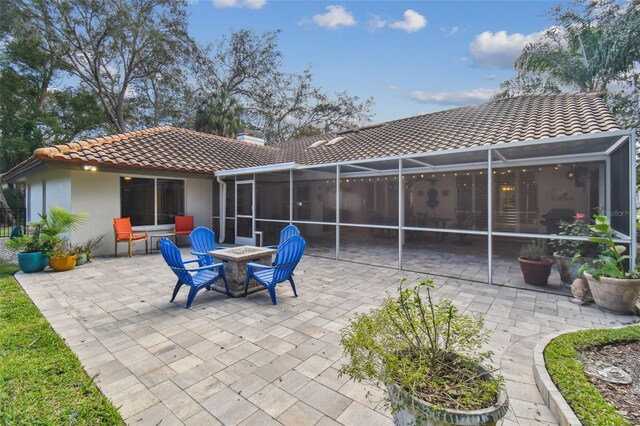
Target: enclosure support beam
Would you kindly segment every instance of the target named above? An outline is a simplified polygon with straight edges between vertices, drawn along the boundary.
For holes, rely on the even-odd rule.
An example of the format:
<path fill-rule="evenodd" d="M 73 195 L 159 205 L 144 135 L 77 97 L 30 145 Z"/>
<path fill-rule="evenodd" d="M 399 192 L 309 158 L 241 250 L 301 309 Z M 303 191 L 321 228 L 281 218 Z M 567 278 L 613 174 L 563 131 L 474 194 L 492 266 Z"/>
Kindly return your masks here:
<path fill-rule="evenodd" d="M 338 164 L 336 167 L 336 204 L 335 202 L 336 208 L 336 241 L 335 256 L 336 260 L 339 260 L 340 240 L 340 167 Z"/>
<path fill-rule="evenodd" d="M 402 172 L 402 161 L 400 158 L 398 161 L 398 269 L 402 270 L 403 247 L 404 233 L 403 229 L 404 221 L 404 184 Z"/>
<path fill-rule="evenodd" d="M 636 174 L 636 149 L 635 132 L 631 132 L 629 140 L 629 165 L 628 163 L 630 177 L 629 198 L 629 202 L 630 240 L 631 238 L 630 247 L 630 265 L 632 266 L 636 264 L 637 249 L 636 226 L 637 207 L 636 204 L 636 187 L 637 183 Z"/>
<path fill-rule="evenodd" d="M 293 201 L 294 195 L 293 174 L 293 170 L 289 170 L 289 184 L 290 188 L 289 195 L 289 224 L 293 224 L 293 214 L 294 208 Z"/>
<path fill-rule="evenodd" d="M 487 154 L 487 219 L 488 217 L 487 226 L 487 233 L 488 239 L 487 243 L 488 257 L 488 282 L 491 286 L 493 284 L 492 277 L 493 279 L 492 268 L 492 258 L 493 250 L 492 246 L 493 216 L 493 176 L 492 153 L 492 149 L 488 149 Z"/>

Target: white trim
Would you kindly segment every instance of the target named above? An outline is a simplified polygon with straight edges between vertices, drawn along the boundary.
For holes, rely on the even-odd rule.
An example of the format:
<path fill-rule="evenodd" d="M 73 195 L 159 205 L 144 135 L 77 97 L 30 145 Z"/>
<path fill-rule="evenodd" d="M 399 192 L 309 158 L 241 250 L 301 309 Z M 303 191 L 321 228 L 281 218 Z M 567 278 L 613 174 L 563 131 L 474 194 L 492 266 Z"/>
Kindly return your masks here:
<path fill-rule="evenodd" d="M 487 278 L 489 285 L 493 285 L 492 279 L 493 279 L 493 239 L 493 184 L 493 163 L 492 152 L 490 149 L 487 153 L 487 232 Z"/>
<path fill-rule="evenodd" d="M 287 163 L 278 163 L 270 165 L 244 168 L 222 170 L 214 173 L 215 176 L 230 176 L 261 173 L 280 171 L 287 171 L 297 169 L 297 164 L 293 162 L 289 162 Z"/>
<path fill-rule="evenodd" d="M 631 258 L 631 264 L 635 266 L 636 265 L 637 251 L 637 241 L 636 237 L 637 233 L 637 212 L 636 187 L 637 183 L 636 174 L 634 171 L 634 167 L 636 163 L 636 156 L 635 133 L 632 133 L 629 138 L 629 171 L 630 177 L 629 200 L 630 240 L 631 240 L 629 253 Z"/>
<path fill-rule="evenodd" d="M 283 223 L 288 224 L 292 223 L 288 220 L 272 219 L 265 219 L 257 218 L 256 216 L 255 221 L 258 222 L 262 222 L 279 223 Z"/>
<path fill-rule="evenodd" d="M 340 255 L 339 257 L 340 251 L 340 187 L 341 173 L 340 166 L 336 164 L 336 177 L 335 181 L 336 185 L 336 214 L 335 218 L 336 234 L 335 260 L 340 260 Z"/>
<path fill-rule="evenodd" d="M 610 155 L 620 147 L 627 139 L 627 137 L 623 136 L 615 143 L 609 148 L 605 151 L 606 156 L 607 155 Z"/>

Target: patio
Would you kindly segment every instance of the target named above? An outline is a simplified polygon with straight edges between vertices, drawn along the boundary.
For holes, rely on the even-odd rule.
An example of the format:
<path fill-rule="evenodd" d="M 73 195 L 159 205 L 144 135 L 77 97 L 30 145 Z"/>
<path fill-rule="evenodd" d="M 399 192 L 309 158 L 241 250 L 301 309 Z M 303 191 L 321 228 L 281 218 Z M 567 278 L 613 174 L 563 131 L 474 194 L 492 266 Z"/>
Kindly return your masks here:
<path fill-rule="evenodd" d="M 394 291 L 403 277 L 413 284 L 427 274 L 306 256 L 296 270 L 297 299 L 286 284 L 278 287 L 278 305 L 273 306 L 265 291 L 245 298 L 228 298 L 217 292 L 201 292 L 190 310 L 184 309 L 186 290 L 177 297 L 178 304 L 168 303 L 175 278 L 159 254 L 124 258 L 96 258 L 93 264 L 64 273 L 16 274 L 18 281 L 57 331 L 78 356 L 91 376 L 95 375 L 98 386 L 113 401 L 129 424 L 243 424 L 392 425 L 389 413 L 385 410 L 380 390 L 372 386 L 357 384 L 336 376 L 343 359 L 338 334 L 351 316 L 377 306 L 387 291 Z M 578 307 L 563 296 L 438 277 L 436 295 L 449 298 L 466 311 L 486 314 L 486 326 L 494 330 L 490 345 L 495 354 L 493 360 L 505 378 L 511 406 L 503 424 L 556 424 L 541 398 L 533 381 L 532 349 L 538 340 L 553 331 L 612 326 L 638 321 L 638 317 L 606 314 L 594 306 Z"/>

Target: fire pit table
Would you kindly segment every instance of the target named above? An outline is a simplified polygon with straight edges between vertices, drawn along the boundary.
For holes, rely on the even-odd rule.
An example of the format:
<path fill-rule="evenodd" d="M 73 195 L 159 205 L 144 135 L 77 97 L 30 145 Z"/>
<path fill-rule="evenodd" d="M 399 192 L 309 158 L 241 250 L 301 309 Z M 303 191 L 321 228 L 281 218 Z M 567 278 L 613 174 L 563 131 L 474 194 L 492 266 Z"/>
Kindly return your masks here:
<path fill-rule="evenodd" d="M 250 246 L 243 246 L 226 249 L 221 249 L 208 252 L 213 256 L 216 262 L 220 262 L 224 264 L 224 268 L 229 288 L 230 295 L 234 297 L 240 297 L 244 295 L 244 285 L 246 277 L 246 265 L 252 262 L 270 266 L 272 263 L 272 256 L 278 250 L 269 248 Z M 249 286 L 248 292 L 251 293 L 266 289 L 252 280 Z M 215 291 L 225 292 L 224 284 L 220 279 L 212 287 Z"/>

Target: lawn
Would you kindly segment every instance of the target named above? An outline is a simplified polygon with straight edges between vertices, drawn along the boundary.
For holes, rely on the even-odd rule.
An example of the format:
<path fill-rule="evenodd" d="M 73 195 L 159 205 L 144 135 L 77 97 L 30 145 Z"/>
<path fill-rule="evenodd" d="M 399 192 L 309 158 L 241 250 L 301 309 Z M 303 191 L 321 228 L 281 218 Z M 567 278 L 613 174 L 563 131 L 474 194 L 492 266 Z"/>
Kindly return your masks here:
<path fill-rule="evenodd" d="M 635 325 L 616 329 L 602 329 L 588 330 L 565 334 L 551 341 L 544 352 L 546 367 L 552 379 L 579 419 L 583 424 L 596 426 L 603 425 L 630 425 L 629 421 L 618 413 L 614 407 L 605 401 L 598 391 L 586 378 L 579 355 L 580 351 L 597 346 L 611 345 L 611 344 L 640 341 L 640 326 Z"/>
<path fill-rule="evenodd" d="M 98 389 L 89 376 L 84 372 L 78 359 L 55 332 L 11 275 L 18 269 L 14 265 L 0 264 L 0 424 L 5 425 L 23 424 L 54 425 L 62 424 L 69 425 L 99 424 L 120 425 L 124 423 L 116 409 Z"/>

